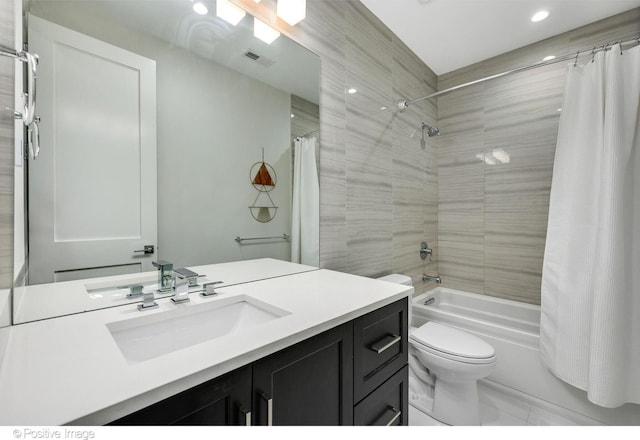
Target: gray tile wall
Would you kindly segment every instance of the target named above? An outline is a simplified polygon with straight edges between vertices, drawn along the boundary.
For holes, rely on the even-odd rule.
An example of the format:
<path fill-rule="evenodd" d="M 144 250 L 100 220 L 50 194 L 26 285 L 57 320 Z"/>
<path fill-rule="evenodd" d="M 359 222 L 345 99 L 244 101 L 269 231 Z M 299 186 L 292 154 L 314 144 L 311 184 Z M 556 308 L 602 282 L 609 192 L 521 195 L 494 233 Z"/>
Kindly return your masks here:
<path fill-rule="evenodd" d="M 400 114 L 393 106 L 399 98 L 421 96 L 435 91 L 437 79 L 435 74 L 423 63 L 385 26 L 358 1 L 313 1 L 307 1 L 307 18 L 292 29 L 282 24 L 281 29 L 321 57 L 320 112 L 321 127 L 320 174 L 321 195 L 320 244 L 322 267 L 367 276 L 379 276 L 394 272 L 410 275 L 418 292 L 426 287 L 420 279 L 423 272 L 438 273 L 437 258 L 426 265 L 419 257 L 420 242 L 426 241 L 436 250 L 437 242 L 437 155 L 435 142 L 430 139 L 421 144 L 420 127 L 422 121 L 435 125 L 436 115 L 435 103 L 421 103 Z M 264 1 L 257 7 L 246 1 L 247 8 L 268 17 L 275 8 L 273 1 Z M 358 89 L 356 94 L 346 93 L 349 88 Z"/>
<path fill-rule="evenodd" d="M 9 112 L 2 109 L 6 107 L 13 108 L 14 100 L 14 70 L 16 61 L 7 57 L 0 57 L 0 289 L 8 289 L 12 287 L 13 269 L 13 197 L 14 189 L 13 185 L 14 163 L 14 122 L 13 115 Z M 0 44 L 14 48 L 14 31 L 13 0 L 0 0 Z"/>
<path fill-rule="evenodd" d="M 546 235 L 549 196 L 555 148 L 567 63 L 558 64 L 508 76 L 453 92 L 438 99 L 438 123 L 442 133 L 438 141 L 438 233 L 439 267 L 445 286 L 482 294 L 539 304 L 542 266 Z M 640 8 L 438 77 L 439 90 L 514 68 L 538 62 L 548 55 L 560 55 L 640 35 Z M 501 163 L 494 155 L 501 156 L 501 150 L 509 156 L 508 163 Z M 496 164 L 485 163 L 485 157 Z"/>

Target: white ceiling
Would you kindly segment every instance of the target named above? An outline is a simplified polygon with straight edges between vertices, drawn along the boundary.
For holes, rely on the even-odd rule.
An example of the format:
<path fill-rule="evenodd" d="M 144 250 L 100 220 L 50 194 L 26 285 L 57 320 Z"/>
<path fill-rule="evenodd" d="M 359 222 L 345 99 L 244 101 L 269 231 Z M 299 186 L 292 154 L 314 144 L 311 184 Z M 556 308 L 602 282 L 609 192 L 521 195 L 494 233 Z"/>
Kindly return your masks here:
<path fill-rule="evenodd" d="M 639 6 L 640 0 L 360 0 L 369 9 L 430 67 L 436 74 L 440 75 L 593 22 Z M 540 9 L 547 9 L 551 14 L 546 20 L 536 23 L 530 21 L 531 16 Z"/>

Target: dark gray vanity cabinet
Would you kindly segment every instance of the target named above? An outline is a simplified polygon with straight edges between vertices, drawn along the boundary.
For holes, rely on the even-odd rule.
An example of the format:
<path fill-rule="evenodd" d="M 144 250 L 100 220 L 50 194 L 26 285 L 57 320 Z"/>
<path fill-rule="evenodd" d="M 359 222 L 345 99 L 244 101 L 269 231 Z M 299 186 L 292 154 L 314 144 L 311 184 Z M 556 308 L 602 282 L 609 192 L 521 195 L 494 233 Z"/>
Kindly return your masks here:
<path fill-rule="evenodd" d="M 253 417 L 255 425 L 306 426 L 324 426 L 353 425 L 353 402 L 352 323 L 347 323 L 253 363 Z"/>
<path fill-rule="evenodd" d="M 407 364 L 368 396 L 358 403 L 354 408 L 354 425 L 363 426 L 393 426 L 397 425 L 404 426 L 408 426 L 408 366 Z"/>
<path fill-rule="evenodd" d="M 302 426 L 373 425 L 408 425 L 408 304 L 405 298 L 258 360 L 249 365 L 190 389 L 115 421 L 113 425 L 260 425 Z"/>
<path fill-rule="evenodd" d="M 354 425 L 408 425 L 408 308 L 406 300 L 400 300 L 354 320 Z"/>
<path fill-rule="evenodd" d="M 246 366 L 218 378 L 211 380 L 154 404 L 150 406 L 112 422 L 111 425 L 161 425 L 203 425 L 212 426 L 235 425 L 246 425 L 251 423 L 251 366 Z"/>

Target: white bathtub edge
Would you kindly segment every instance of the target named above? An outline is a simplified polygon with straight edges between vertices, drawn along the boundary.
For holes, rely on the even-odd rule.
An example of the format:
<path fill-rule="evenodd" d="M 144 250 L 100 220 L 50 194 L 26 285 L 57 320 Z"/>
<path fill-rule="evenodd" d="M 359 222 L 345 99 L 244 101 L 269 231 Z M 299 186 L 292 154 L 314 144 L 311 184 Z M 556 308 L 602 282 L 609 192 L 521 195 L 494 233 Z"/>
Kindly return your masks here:
<path fill-rule="evenodd" d="M 537 399 L 573 412 L 579 415 L 603 424 L 621 426 L 640 426 L 640 405 L 627 404 L 615 409 L 600 407 L 588 401 L 585 392 L 565 383 L 550 373 L 541 361 L 539 349 L 539 335 L 512 329 L 505 330 L 496 325 L 469 318 L 462 318 L 453 314 L 440 311 L 436 319 L 430 316 L 428 308 L 423 305 L 424 301 L 433 294 L 433 290 L 414 297 L 411 321 L 414 326 L 418 326 L 429 320 L 437 321 L 476 334 L 494 346 L 498 359 L 495 370 L 487 379 L 491 381 Z M 467 295 L 475 294 L 447 289 L 447 291 Z M 522 303 L 524 307 L 533 307 L 529 304 Z M 492 298 L 488 302 L 503 300 Z M 485 295 L 479 295 L 483 300 Z"/>

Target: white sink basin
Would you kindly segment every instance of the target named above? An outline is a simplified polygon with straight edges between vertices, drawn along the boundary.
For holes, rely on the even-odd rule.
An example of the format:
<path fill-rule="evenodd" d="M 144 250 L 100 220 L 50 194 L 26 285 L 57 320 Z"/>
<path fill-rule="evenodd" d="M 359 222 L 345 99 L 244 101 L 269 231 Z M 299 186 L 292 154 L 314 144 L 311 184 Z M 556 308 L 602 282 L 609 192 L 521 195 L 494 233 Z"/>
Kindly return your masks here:
<path fill-rule="evenodd" d="M 166 312 L 153 314 L 106 324 L 113 338 L 128 362 L 133 363 L 147 360 L 214 339 L 251 330 L 267 322 L 277 319 L 291 313 L 248 296 L 242 295 L 218 300 L 199 305 L 190 305 Z"/>

